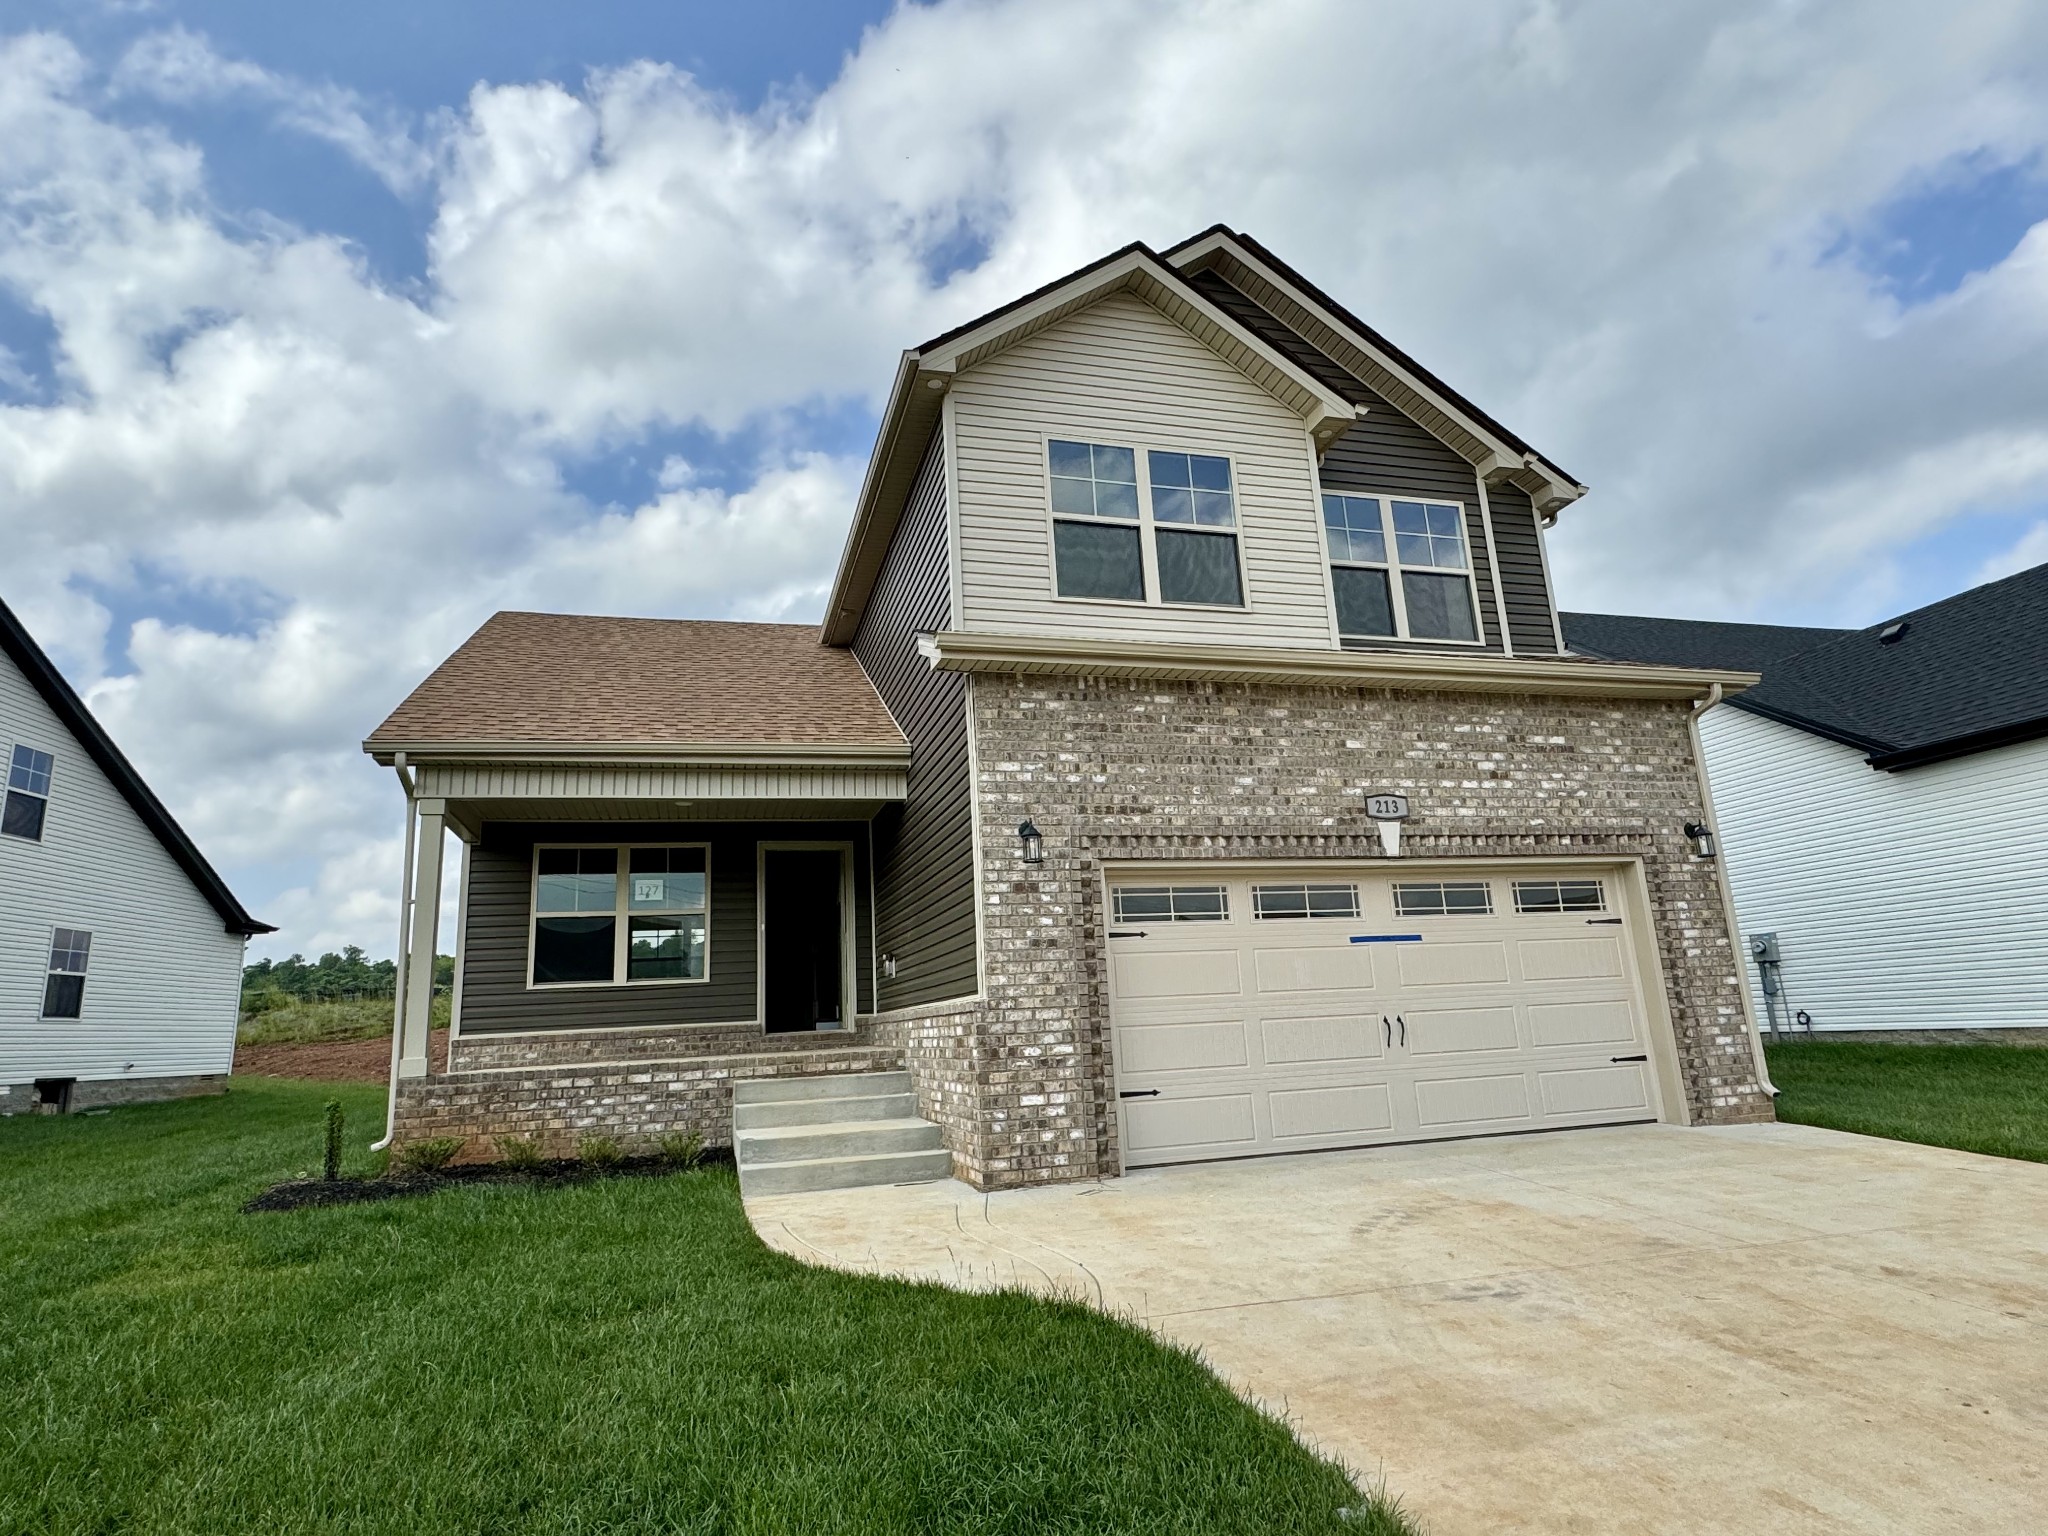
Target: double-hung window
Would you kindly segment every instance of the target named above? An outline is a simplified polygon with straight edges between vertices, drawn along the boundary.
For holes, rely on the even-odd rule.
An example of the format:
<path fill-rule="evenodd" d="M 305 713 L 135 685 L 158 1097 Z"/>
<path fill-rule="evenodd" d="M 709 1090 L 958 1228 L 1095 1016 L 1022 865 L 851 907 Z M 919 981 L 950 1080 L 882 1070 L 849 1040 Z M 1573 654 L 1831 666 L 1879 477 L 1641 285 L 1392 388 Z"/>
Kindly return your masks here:
<path fill-rule="evenodd" d="M 40 841 L 43 834 L 53 771 L 53 756 L 25 745 L 15 745 L 12 750 L 4 800 L 0 807 L 0 834 Z"/>
<path fill-rule="evenodd" d="M 91 945 L 90 932 L 57 927 L 53 933 L 41 1016 L 51 1019 L 79 1019 L 82 1015 L 82 1002 Z"/>
<path fill-rule="evenodd" d="M 531 978 L 535 986 L 702 981 L 708 975 L 708 850 L 702 845 L 614 847 L 540 847 L 535 852 Z"/>
<path fill-rule="evenodd" d="M 1471 559 L 1464 531 L 1462 508 L 1458 504 L 1329 492 L 1322 499 L 1340 637 L 1347 640 L 1400 638 L 1475 643 L 1479 641 Z"/>
<path fill-rule="evenodd" d="M 1244 605 L 1238 546 L 1235 495 L 1230 461 L 1224 456 L 1149 449 L 1144 452 L 1145 475 L 1141 486 L 1136 448 L 1054 439 L 1048 441 L 1055 583 L 1059 597 L 1236 607 Z"/>

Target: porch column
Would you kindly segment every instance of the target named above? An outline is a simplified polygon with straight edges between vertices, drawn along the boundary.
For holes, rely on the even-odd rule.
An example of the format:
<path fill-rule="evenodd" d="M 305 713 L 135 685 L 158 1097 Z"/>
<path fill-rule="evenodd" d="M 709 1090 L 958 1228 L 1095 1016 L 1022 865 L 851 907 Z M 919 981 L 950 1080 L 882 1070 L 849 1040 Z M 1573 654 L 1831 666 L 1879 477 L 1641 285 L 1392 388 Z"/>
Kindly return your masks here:
<path fill-rule="evenodd" d="M 413 883 L 411 924 L 406 962 L 404 1013 L 399 1070 L 400 1078 L 426 1077 L 429 1071 L 429 1040 L 446 824 L 446 801 L 438 798 L 418 800 L 418 832 Z"/>

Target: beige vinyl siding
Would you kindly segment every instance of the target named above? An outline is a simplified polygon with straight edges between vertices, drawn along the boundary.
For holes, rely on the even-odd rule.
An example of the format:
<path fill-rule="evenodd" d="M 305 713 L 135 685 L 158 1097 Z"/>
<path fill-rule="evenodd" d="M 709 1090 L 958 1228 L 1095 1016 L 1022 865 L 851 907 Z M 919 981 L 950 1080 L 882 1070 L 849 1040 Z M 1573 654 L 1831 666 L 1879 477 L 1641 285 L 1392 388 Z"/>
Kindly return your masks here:
<path fill-rule="evenodd" d="M 2041 877 L 2040 830 L 2048 821 L 2048 740 L 2025 743 L 1893 773 L 1871 769 L 1861 751 L 1724 704 L 1703 715 L 1699 729 L 1714 799 L 1722 855 L 1743 934 L 1777 932 L 1788 1008 L 1810 1012 L 1816 1031 L 1837 1030 L 2048 1026 L 2048 886 Z M 1768 1015 L 1745 945 L 1745 970 L 1760 1025 Z"/>
<path fill-rule="evenodd" d="M 1091 638 L 1175 638 L 1221 643 L 1330 647 L 1334 644 L 1308 434 L 1301 418 L 1146 302 L 1119 292 L 965 372 L 953 387 L 955 475 L 959 493 L 961 628 Z M 1227 455 L 1232 460 L 1247 603 L 1243 610 L 1054 599 L 1044 439 L 1052 435 L 1137 448 L 1156 449 Z"/>
<path fill-rule="evenodd" d="M 0 655 L 0 758 L 22 742 L 54 755 L 52 792 L 41 842 L 0 836 L 0 1087 L 46 1077 L 125 1080 L 228 1072 L 231 1068 L 244 940 L 224 932 L 224 922 L 10 659 Z M 40 1017 L 53 926 L 85 930 L 93 934 L 81 1019 L 45 1020 Z"/>

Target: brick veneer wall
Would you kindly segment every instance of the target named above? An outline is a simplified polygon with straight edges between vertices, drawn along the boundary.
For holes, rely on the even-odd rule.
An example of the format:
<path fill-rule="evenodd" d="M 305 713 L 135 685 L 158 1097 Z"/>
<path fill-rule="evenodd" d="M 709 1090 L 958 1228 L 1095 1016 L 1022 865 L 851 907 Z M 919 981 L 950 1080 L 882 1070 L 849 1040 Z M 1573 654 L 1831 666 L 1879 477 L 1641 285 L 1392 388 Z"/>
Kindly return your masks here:
<path fill-rule="evenodd" d="M 1118 1167 L 1100 876 L 1105 859 L 1382 858 L 1361 801 L 1368 789 L 1402 790 L 1412 799 L 1403 856 L 1497 858 L 1604 855 L 1643 860 L 1686 1099 L 1696 1123 L 1770 1120 L 1771 1102 L 1755 1080 L 1736 953 L 1725 925 L 1717 864 L 1693 858 L 1681 827 L 1701 814 L 1685 703 L 976 674 L 972 687 L 987 992 L 956 1074 L 973 1085 L 972 1125 L 948 1133 L 964 1176 L 985 1188 L 1102 1176 Z M 1014 858 L 1015 826 L 1028 815 L 1045 835 L 1045 864 L 1029 870 Z"/>
<path fill-rule="evenodd" d="M 641 1030 L 578 1030 L 549 1033 L 502 1032 L 459 1035 L 452 1040 L 450 1070 L 459 1072 L 516 1068 L 567 1066 L 688 1058 L 827 1051 L 867 1042 L 864 1030 L 767 1033 L 752 1022 L 727 1026 L 697 1025 Z"/>
<path fill-rule="evenodd" d="M 923 1005 L 879 1014 L 862 1021 L 863 1032 L 873 1041 L 895 1047 L 912 1078 L 920 1116 L 940 1126 L 953 1157 L 956 1177 L 985 1188 L 988 1170 L 987 1125 L 982 1109 L 990 1101 L 978 1059 L 984 1009 L 978 997 Z"/>
<path fill-rule="evenodd" d="M 459 1072 L 400 1082 L 394 1148 L 447 1135 L 464 1138 L 463 1160 L 484 1160 L 496 1157 L 495 1137 L 522 1136 L 539 1139 L 547 1155 L 574 1155 L 578 1139 L 589 1134 L 613 1137 L 629 1153 L 653 1150 L 663 1134 L 697 1132 L 709 1147 L 729 1147 L 732 1142 L 732 1083 L 749 1079 L 897 1070 L 903 1065 L 900 1049 L 870 1046 L 612 1064 L 590 1068 L 548 1067 Z"/>

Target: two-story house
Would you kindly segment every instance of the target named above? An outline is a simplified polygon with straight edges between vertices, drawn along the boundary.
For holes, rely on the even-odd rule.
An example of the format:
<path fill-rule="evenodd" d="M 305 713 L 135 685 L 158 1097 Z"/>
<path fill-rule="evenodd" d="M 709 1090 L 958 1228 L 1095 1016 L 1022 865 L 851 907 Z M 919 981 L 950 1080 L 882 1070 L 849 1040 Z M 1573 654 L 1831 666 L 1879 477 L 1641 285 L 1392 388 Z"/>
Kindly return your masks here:
<path fill-rule="evenodd" d="M 983 1188 L 1110 1175 L 1145 1164 L 1626 1122 L 1729 1123 L 1771 1116 L 1718 866 L 1688 831 L 1705 821 L 1694 713 L 1752 674 L 1567 657 L 1544 569 L 1543 530 L 1584 488 L 1253 241 L 1219 227 L 1163 253 L 1131 246 L 903 354 L 821 628 L 500 613 L 432 674 L 365 743 L 403 779 L 417 818 L 404 1016 L 393 1088 L 396 1135 L 654 1136 L 682 1128 L 728 1144 L 739 1099 L 741 1162 L 787 1164 L 759 1189 L 953 1172 Z M 446 828 L 462 846 L 455 1030 L 447 1073 L 429 1071 L 426 1008 Z M 1372 797 L 1406 798 L 1398 835 L 1368 812 Z"/>

